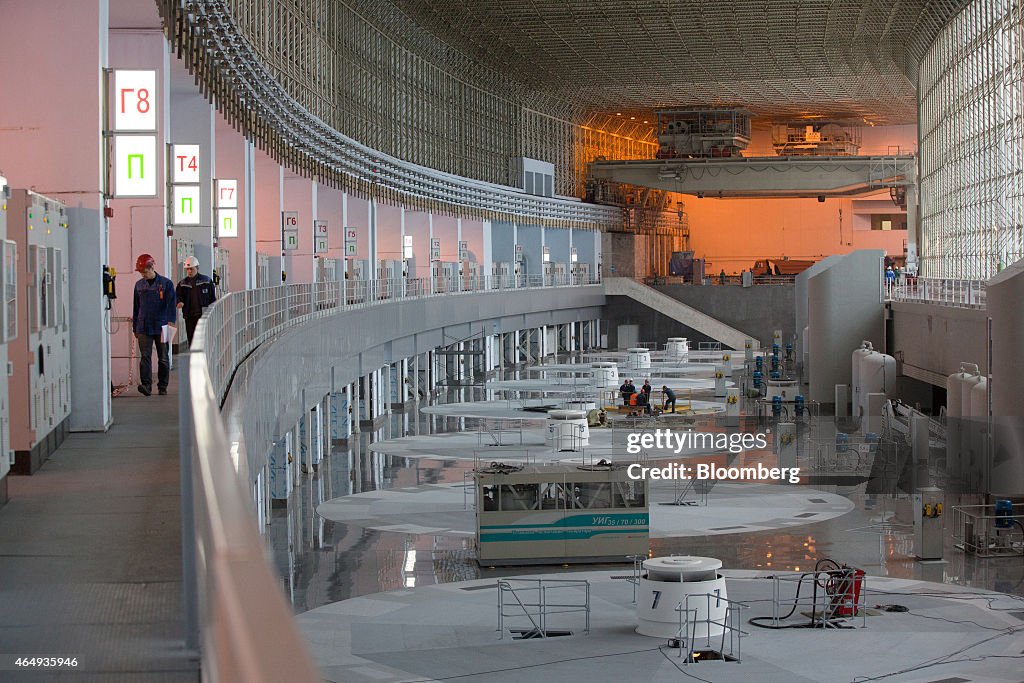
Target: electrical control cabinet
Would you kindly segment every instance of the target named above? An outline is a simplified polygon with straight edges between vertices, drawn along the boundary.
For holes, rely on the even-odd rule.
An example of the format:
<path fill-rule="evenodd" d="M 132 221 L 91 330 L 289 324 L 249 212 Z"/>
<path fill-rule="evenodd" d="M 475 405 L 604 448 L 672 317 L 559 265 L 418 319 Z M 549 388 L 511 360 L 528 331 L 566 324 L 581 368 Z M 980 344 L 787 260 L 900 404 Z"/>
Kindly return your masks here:
<path fill-rule="evenodd" d="M 184 263 L 187 258 L 195 255 L 194 243 L 192 240 L 178 239 L 171 239 L 172 268 L 172 272 L 165 275 L 175 284 L 186 277 Z"/>
<path fill-rule="evenodd" d="M 362 259 L 354 259 L 350 261 L 349 269 L 350 279 L 358 281 L 367 281 L 370 268 L 368 260 Z"/>
<path fill-rule="evenodd" d="M 67 435 L 70 410 L 70 337 L 68 319 L 68 217 L 64 203 L 26 190 L 14 190 L 8 203 L 7 220 L 7 235 L 16 245 L 17 282 L 16 335 L 8 345 L 8 356 L 13 372 L 9 380 L 11 415 L 10 445 L 15 454 L 13 472 L 28 474 L 36 471 Z"/>
<path fill-rule="evenodd" d="M 4 179 L 0 176 L 0 243 L 3 247 L 3 253 L 0 259 L 0 291 L 3 295 L 3 300 L 0 304 L 0 507 L 7 501 L 6 476 L 10 468 L 10 404 L 8 380 L 8 343 L 12 341 L 17 329 L 17 256 L 15 242 L 7 240 L 7 215 L 9 190 Z"/>
<path fill-rule="evenodd" d="M 377 288 L 377 293 L 379 298 L 388 298 L 397 295 L 401 292 L 401 280 L 405 278 L 406 274 L 406 268 L 405 263 L 401 260 L 382 260 L 378 262 L 377 271 L 377 278 L 379 281 Z"/>
<path fill-rule="evenodd" d="M 213 271 L 210 275 L 215 281 L 218 300 L 222 298 L 230 291 L 230 250 L 217 246 L 214 250 L 214 258 Z"/>
<path fill-rule="evenodd" d="M 574 283 L 580 285 L 589 284 L 591 276 L 590 269 L 590 263 L 577 263 L 572 266 L 573 269 Z"/>
<path fill-rule="evenodd" d="M 342 267 L 338 259 L 325 258 L 321 258 L 316 260 L 315 278 L 317 282 L 336 282 L 340 280 L 340 275 L 342 271 Z"/>
<path fill-rule="evenodd" d="M 568 283 L 568 264 L 557 262 L 553 264 L 552 274 L 553 280 L 553 284 L 558 285 L 564 285 Z"/>
<path fill-rule="evenodd" d="M 270 279 L 270 256 L 262 253 L 257 253 L 257 264 L 256 268 L 257 272 L 257 276 L 256 280 L 257 288 L 262 288 L 271 286 Z"/>

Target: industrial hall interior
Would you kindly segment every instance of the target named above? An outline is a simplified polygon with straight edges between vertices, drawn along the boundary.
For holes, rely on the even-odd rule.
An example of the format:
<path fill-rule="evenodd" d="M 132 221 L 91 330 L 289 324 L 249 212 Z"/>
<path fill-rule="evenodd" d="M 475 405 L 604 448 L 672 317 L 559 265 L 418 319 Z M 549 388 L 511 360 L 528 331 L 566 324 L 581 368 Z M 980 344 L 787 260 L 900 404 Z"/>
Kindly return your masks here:
<path fill-rule="evenodd" d="M 649 0 L 0 0 L 0 681 L 119 683 L 395 683 L 544 681 L 758 683 L 1022 683 L 1024 672 L 1024 0 Z"/>

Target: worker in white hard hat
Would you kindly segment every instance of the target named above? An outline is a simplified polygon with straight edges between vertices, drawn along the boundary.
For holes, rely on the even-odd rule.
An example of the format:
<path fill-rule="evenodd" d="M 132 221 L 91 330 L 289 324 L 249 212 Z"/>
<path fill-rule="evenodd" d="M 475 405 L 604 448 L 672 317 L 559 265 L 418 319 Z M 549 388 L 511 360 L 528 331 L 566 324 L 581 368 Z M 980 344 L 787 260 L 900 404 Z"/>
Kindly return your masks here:
<path fill-rule="evenodd" d="M 187 257 L 184 264 L 186 277 L 179 281 L 176 288 L 177 307 L 182 310 L 182 314 L 185 320 L 188 342 L 191 347 L 193 341 L 195 329 L 204 309 L 211 304 L 216 301 L 216 289 L 212 279 L 199 273 L 199 260 L 193 256 Z"/>

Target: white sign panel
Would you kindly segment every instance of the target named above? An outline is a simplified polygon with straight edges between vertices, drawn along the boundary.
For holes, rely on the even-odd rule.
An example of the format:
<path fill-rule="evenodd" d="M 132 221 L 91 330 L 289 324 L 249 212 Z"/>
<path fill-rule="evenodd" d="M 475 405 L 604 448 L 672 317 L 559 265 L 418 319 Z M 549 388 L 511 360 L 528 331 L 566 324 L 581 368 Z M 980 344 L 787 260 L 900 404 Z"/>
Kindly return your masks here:
<path fill-rule="evenodd" d="M 515 261 L 520 262 L 524 261 L 523 245 L 517 244 L 515 246 Z"/>
<path fill-rule="evenodd" d="M 328 221 L 324 220 L 314 220 L 314 253 L 319 254 L 328 252 Z"/>
<path fill-rule="evenodd" d="M 458 258 L 459 261 L 464 261 L 468 259 L 468 241 L 459 241 Z"/>
<path fill-rule="evenodd" d="M 239 182 L 235 179 L 217 179 L 215 185 L 215 192 L 214 203 L 217 208 L 238 208 L 238 203 L 237 186 Z"/>
<path fill-rule="evenodd" d="M 405 235 L 403 241 L 403 259 L 410 259 L 414 258 L 413 243 L 413 237 L 410 235 Z"/>
<path fill-rule="evenodd" d="M 156 87 L 156 72 L 151 70 L 114 70 L 114 117 L 113 130 L 119 132 L 132 131 L 155 132 L 157 128 Z"/>
<path fill-rule="evenodd" d="M 543 262 L 548 263 L 546 262 L 550 262 L 550 251 L 549 247 L 545 246 L 543 248 Z"/>
<path fill-rule="evenodd" d="M 217 208 L 217 234 L 218 238 L 238 237 L 238 210 L 233 208 Z"/>
<path fill-rule="evenodd" d="M 157 197 L 157 178 L 158 172 L 156 136 L 146 135 L 117 135 L 114 139 L 115 197 Z"/>
<path fill-rule="evenodd" d="M 298 212 L 292 211 L 282 212 L 282 250 L 298 250 Z"/>
<path fill-rule="evenodd" d="M 355 257 L 357 254 L 357 229 L 353 227 L 344 227 L 344 251 L 345 257 Z"/>
<path fill-rule="evenodd" d="M 200 225 L 200 188 L 196 185 L 173 185 L 172 190 L 172 225 Z"/>
<path fill-rule="evenodd" d="M 195 184 L 200 183 L 200 146 L 191 144 L 172 144 L 171 151 L 172 182 L 176 184 L 180 183 Z"/>
<path fill-rule="evenodd" d="M 576 247 L 570 247 L 570 262 L 574 263 L 578 262 L 578 253 Z"/>
<path fill-rule="evenodd" d="M 430 261 L 441 261 L 440 254 L 440 238 L 431 238 L 430 243 Z"/>

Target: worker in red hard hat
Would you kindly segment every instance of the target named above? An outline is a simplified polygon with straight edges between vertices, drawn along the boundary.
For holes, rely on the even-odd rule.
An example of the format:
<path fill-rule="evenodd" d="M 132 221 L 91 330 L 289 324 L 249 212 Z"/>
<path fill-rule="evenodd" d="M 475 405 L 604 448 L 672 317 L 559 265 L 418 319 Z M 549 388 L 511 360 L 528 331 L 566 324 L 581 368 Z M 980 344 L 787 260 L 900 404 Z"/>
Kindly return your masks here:
<path fill-rule="evenodd" d="M 177 307 L 181 309 L 185 322 L 189 347 L 191 348 L 193 342 L 195 329 L 205 307 L 215 302 L 217 298 L 215 284 L 211 278 L 199 272 L 199 260 L 193 256 L 189 256 L 184 263 L 186 277 L 180 280 L 176 287 Z"/>
<path fill-rule="evenodd" d="M 176 321 L 176 297 L 173 283 L 167 278 L 158 274 L 155 269 L 155 260 L 150 254 L 141 254 L 136 260 L 136 270 L 141 276 L 134 287 L 133 314 L 133 328 L 138 344 L 140 355 L 138 392 L 149 397 L 152 389 L 152 350 L 156 346 L 158 362 L 158 394 L 166 395 L 170 371 L 169 356 L 169 342 L 165 342 L 165 326 L 173 326 Z"/>

